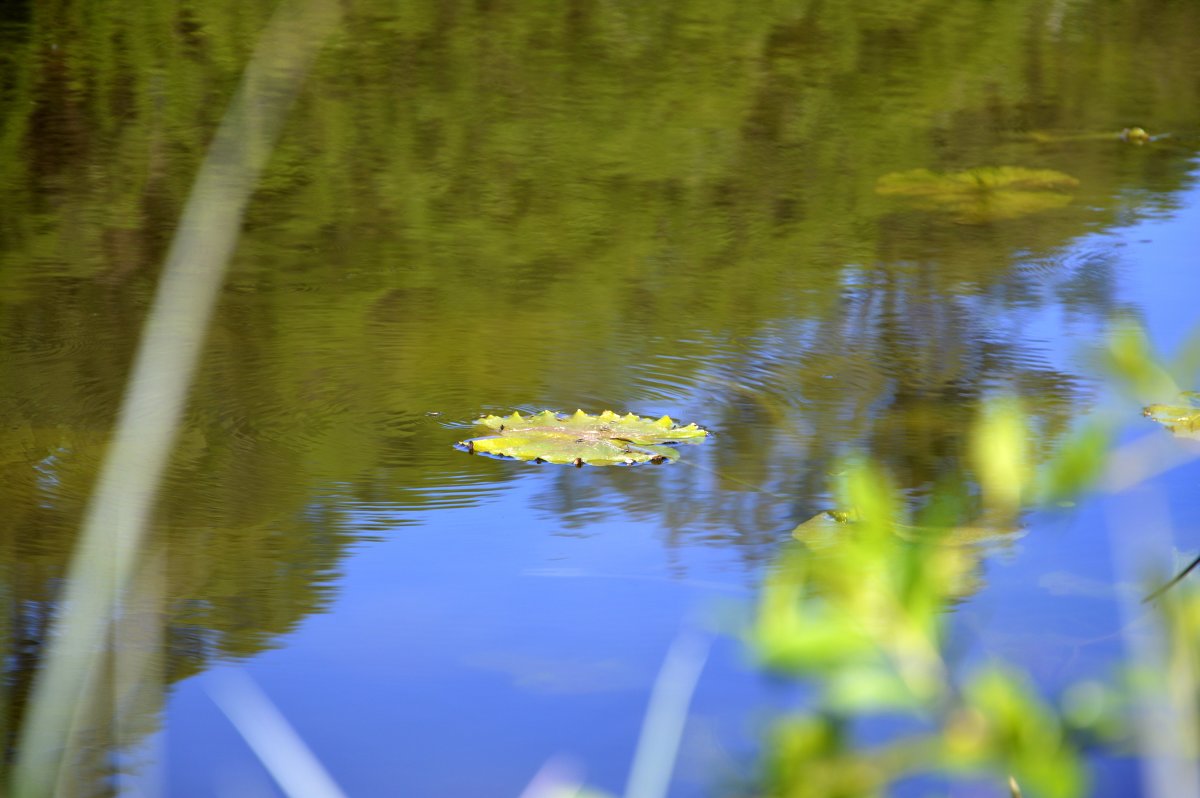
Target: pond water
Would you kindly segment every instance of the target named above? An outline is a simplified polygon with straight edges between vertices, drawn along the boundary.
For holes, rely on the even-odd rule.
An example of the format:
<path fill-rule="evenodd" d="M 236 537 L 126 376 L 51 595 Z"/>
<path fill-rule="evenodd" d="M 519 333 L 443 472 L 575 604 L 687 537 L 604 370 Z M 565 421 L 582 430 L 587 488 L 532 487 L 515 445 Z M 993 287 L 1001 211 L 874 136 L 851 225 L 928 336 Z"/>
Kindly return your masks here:
<path fill-rule="evenodd" d="M 217 703 L 231 671 L 251 676 L 348 795 L 517 796 L 548 762 L 614 794 L 623 788 L 653 683 L 671 643 L 689 631 L 713 636 L 682 741 L 671 796 L 735 794 L 752 780 L 760 735 L 795 693 L 757 668 L 736 635 L 767 569 L 797 523 L 832 505 L 829 483 L 843 456 L 862 451 L 886 465 L 915 509 L 941 484 L 974 484 L 967 449 L 981 400 L 1006 393 L 1022 398 L 1043 458 L 1099 402 L 1129 416 L 1124 441 L 1165 434 L 1107 388 L 1096 355 L 1114 318 L 1137 319 L 1165 355 L 1195 332 L 1200 234 L 1200 6 L 1181 2 L 794 2 L 747 7 L 733 2 L 515 4 L 354 0 L 324 42 L 246 212 L 156 510 L 150 542 L 163 599 L 150 616 L 166 690 L 160 703 L 124 719 L 122 752 L 97 730 L 79 782 L 116 782 L 131 795 L 280 795 Z M 112 8 L 67 1 L 5 6 L 0 24 L 0 554 L 5 602 L 5 729 L 19 724 L 166 251 L 197 169 L 274 4 L 257 0 Z M 1123 653 L 1115 585 L 1136 578 L 1115 552 L 1190 550 L 1200 545 L 1194 464 L 1159 476 L 1132 493 L 1091 497 L 1070 512 L 1028 512 L 1025 537 L 987 551 L 978 588 L 953 610 L 963 658 L 1002 658 L 1027 670 L 1046 691 L 1108 670 Z M 664 466 L 579 469 L 473 457 L 453 448 L 481 413 L 546 410 L 662 414 L 709 428 L 712 437 Z M 1138 795 L 1136 766 L 1101 760 L 1098 795 Z M 1000 185 L 996 166 L 1056 172 Z M 959 175 L 957 189 L 908 173 Z M 883 191 L 886 176 L 919 184 L 906 192 Z M 1120 135 L 1142 126 L 1152 140 Z"/>

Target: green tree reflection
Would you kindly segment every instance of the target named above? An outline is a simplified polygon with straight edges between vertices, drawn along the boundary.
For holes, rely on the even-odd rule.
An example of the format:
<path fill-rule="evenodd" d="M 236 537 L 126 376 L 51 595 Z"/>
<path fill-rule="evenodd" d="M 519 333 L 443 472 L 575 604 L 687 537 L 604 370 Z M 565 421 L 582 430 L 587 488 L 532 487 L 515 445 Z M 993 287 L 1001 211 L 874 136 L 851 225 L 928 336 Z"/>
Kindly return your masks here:
<path fill-rule="evenodd" d="M 742 4 L 731 1 L 533 4 L 353 0 L 335 44 L 322 55 L 252 206 L 160 510 L 167 681 L 196 672 L 217 656 L 249 656 L 327 605 L 355 528 L 344 507 L 398 507 L 388 523 L 410 521 L 419 510 L 470 503 L 517 472 L 471 469 L 427 411 L 455 420 L 493 409 L 634 410 L 687 401 L 725 435 L 694 460 L 650 479 L 583 482 L 576 474 L 555 473 L 534 506 L 582 527 L 617 504 L 635 515 L 662 518 L 669 541 L 702 539 L 767 557 L 787 524 L 824 503 L 828 471 L 849 446 L 871 449 L 914 494 L 964 474 L 965 437 L 980 396 L 1001 385 L 1023 396 L 1047 445 L 1069 424 L 1085 388 L 995 318 L 1016 308 L 1056 303 L 1074 315 L 1101 320 L 1116 304 L 1111 274 L 1099 269 L 1047 295 L 1039 273 L 1013 268 L 1018 258 L 1064 272 L 1053 253 L 1085 233 L 1165 207 L 1187 183 L 1200 104 L 1199 10 L 1188 3 L 1015 0 Z M 273 2 L 52 2 L 5 5 L 0 22 L 0 492 L 9 731 L 20 710 L 166 243 L 208 140 Z M 918 167 L 947 172 L 1004 164 L 1059 170 L 1081 181 L 1074 203 L 1037 215 L 972 228 L 876 194 L 879 176 Z M 1030 140 L 1030 131 L 1118 131 L 1130 123 L 1179 135 L 1141 147 L 1113 140 Z M 662 490 L 708 496 L 702 506 L 663 505 Z"/>

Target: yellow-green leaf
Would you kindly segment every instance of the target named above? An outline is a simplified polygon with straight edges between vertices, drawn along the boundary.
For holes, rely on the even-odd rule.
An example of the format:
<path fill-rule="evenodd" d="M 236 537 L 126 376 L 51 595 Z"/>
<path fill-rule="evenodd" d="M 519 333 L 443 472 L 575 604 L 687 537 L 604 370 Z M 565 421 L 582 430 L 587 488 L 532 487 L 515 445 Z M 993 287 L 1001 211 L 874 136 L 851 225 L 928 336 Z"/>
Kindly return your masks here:
<path fill-rule="evenodd" d="M 549 410 L 527 416 L 515 412 L 509 416 L 488 415 L 475 422 L 495 433 L 462 441 L 457 446 L 466 451 L 516 459 L 576 465 L 630 465 L 648 462 L 657 464 L 678 459 L 679 452 L 667 444 L 700 443 L 708 432 L 694 424 L 679 427 L 668 415 L 655 420 L 630 413 L 623 416 L 608 410 L 594 416 L 579 410 L 570 415 L 558 415 Z"/>
<path fill-rule="evenodd" d="M 1178 437 L 1195 438 L 1200 438 L 1200 394 L 1191 391 L 1181 392 L 1180 398 L 1188 404 L 1152 404 L 1145 407 L 1143 411 L 1144 415 L 1158 422 Z"/>

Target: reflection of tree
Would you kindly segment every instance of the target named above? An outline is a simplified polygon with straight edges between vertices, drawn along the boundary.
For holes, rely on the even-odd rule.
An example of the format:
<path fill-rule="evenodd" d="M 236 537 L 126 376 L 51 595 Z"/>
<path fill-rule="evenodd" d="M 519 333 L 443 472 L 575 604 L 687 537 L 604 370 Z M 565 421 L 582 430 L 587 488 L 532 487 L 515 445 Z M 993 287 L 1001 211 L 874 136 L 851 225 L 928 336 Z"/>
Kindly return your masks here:
<path fill-rule="evenodd" d="M 849 446 L 859 447 L 885 463 L 908 490 L 924 490 L 965 468 L 968 433 L 983 395 L 1001 389 L 1023 398 L 1042 437 L 1049 445 L 1075 415 L 1080 398 L 1076 377 L 1052 370 L 1037 350 L 1023 340 L 1019 327 L 985 302 L 988 292 L 998 287 L 981 274 L 976 288 L 946 285 L 936 263 L 900 263 L 862 270 L 843 293 L 836 311 L 793 340 L 791 353 L 771 352 L 780 400 L 791 403 L 793 416 L 810 431 L 805 458 L 817 463 L 830 463 Z M 807 479 L 797 501 L 808 506 L 824 486 Z M 996 284 L 1008 278 L 996 275 Z"/>
<path fill-rule="evenodd" d="M 142 609 L 147 628 L 160 628 L 164 639 L 161 667 L 168 684 L 199 671 L 216 657 L 249 655 L 262 650 L 308 615 L 327 606 L 351 533 L 323 508 L 295 505 L 304 496 L 274 489 L 294 475 L 282 463 L 256 463 L 261 469 L 250 480 L 231 465 L 247 452 L 216 446 L 195 463 L 178 462 L 162 506 L 150 550 L 166 552 L 155 567 L 162 571 L 162 600 Z M 65 428 L 41 429 L 27 425 L 6 431 L 4 452 L 20 451 L 32 462 L 14 462 L 4 466 L 3 495 L 6 522 L 0 529 L 0 567 L 4 597 L 6 724 L 9 745 L 22 716 L 33 673 L 40 663 L 49 619 L 56 612 L 59 589 L 66 572 L 84 497 L 94 481 L 105 440 Z M 96 719 L 91 734 L 102 735 L 109 719 Z M 190 442 L 186 435 L 181 450 L 186 454 Z M 135 727 L 144 721 L 125 721 Z"/>
<path fill-rule="evenodd" d="M 692 389 L 711 395 L 695 418 L 718 431 L 702 452 L 685 451 L 685 463 L 648 484 L 632 479 L 605 481 L 603 488 L 572 474 L 559 475 L 552 493 L 538 505 L 551 515 L 577 526 L 619 511 L 662 519 L 670 539 L 771 543 L 792 519 L 804 518 L 828 504 L 828 483 L 840 457 L 857 448 L 885 463 L 918 506 L 936 485 L 963 493 L 965 521 L 980 510 L 970 476 L 969 436 L 983 397 L 1001 391 L 1019 396 L 1027 410 L 1041 454 L 1048 453 L 1078 413 L 1086 391 L 1077 376 L 1057 370 L 1024 334 L 1019 319 L 1031 309 L 1058 302 L 1071 314 L 1101 321 L 1113 303 L 1114 284 L 1094 273 L 1084 291 L 1046 291 L 1046 272 L 1012 269 L 1009 257 L 995 254 L 1000 242 L 987 230 L 934 226 L 922 236 L 889 221 L 879 234 L 882 261 L 871 266 L 844 269 L 836 303 L 771 327 L 727 362 L 715 353 L 706 372 L 694 376 Z"/>
<path fill-rule="evenodd" d="M 1053 253 L 1086 231 L 1129 213 L 1129 188 L 1176 191 L 1186 179 L 1188 151 L 1082 142 L 1042 145 L 1013 136 L 1037 127 L 1102 131 L 1137 122 L 1181 132 L 1197 128 L 1197 7 L 1148 1 L 1070 3 L 1053 25 L 1041 0 L 1005 3 L 859 2 L 753 8 L 728 0 L 649 4 L 504 5 L 461 2 L 395 4 L 355 0 L 338 46 L 321 57 L 252 207 L 161 506 L 168 680 L 192 674 L 214 656 L 251 654 L 325 604 L 348 539 L 343 509 L 350 504 L 393 525 L 417 509 L 464 506 L 519 471 L 466 462 L 427 411 L 460 420 L 490 409 L 678 410 L 719 433 L 676 466 L 605 473 L 548 471 L 536 507 L 576 533 L 612 512 L 661 520 L 665 542 L 703 540 L 765 558 L 787 523 L 822 508 L 836 459 L 853 445 L 881 457 L 914 496 L 962 470 L 965 431 L 981 393 L 1002 385 L 1025 397 L 1043 439 L 1053 441 L 1082 392 L 1070 375 L 1056 372 L 994 315 L 1055 302 L 1075 316 L 1096 317 L 1115 305 L 1110 277 L 1090 269 L 1046 293 L 1035 271 L 1013 269 L 1015 251 L 1061 275 Z M 8 617 L 10 712 L 19 708 L 122 386 L 161 251 L 217 118 L 271 3 L 144 3 L 103 9 L 65 0 L 2 7 L 0 33 L 0 411 L 0 558 Z M 880 175 L 917 168 L 951 171 L 1008 163 L 1063 171 L 1081 180 L 1077 202 L 1051 214 L 969 229 L 877 196 Z"/>
<path fill-rule="evenodd" d="M 755 485 L 800 479 L 805 497 L 820 494 L 824 471 L 845 435 L 895 452 L 967 415 L 976 377 L 1006 373 L 1005 353 L 963 303 L 987 290 L 1023 290 L 1007 276 L 1013 242 L 1045 254 L 1095 221 L 1089 210 L 1024 221 L 1002 234 L 935 223 L 912 240 L 911 215 L 889 220 L 874 181 L 889 170 L 1035 161 L 1081 178 L 1090 206 L 1119 210 L 1120 187 L 1150 178 L 1166 191 L 1181 184 L 1181 156 L 1126 148 L 1113 163 L 1114 142 L 1046 147 L 1014 142 L 1009 132 L 1035 126 L 1108 129 L 1116 112 L 1102 99 L 1138 89 L 1141 113 L 1185 130 L 1196 105 L 1176 101 L 1195 87 L 1187 9 L 1126 8 L 1140 26 L 1105 25 L 1117 11 L 1072 5 L 1070 22 L 1101 33 L 1105 62 L 1130 65 L 1095 73 L 1099 52 L 1050 26 L 1024 24 L 1042 13 L 1037 3 L 967 3 L 945 16 L 929 5 L 862 3 L 749 13 L 734 3 L 510 12 L 468 4 L 415 5 L 400 16 L 368 2 L 351 10 L 343 45 L 325 55 L 251 213 L 244 253 L 216 327 L 201 400 L 230 403 L 195 428 L 197 472 L 213 468 L 222 446 L 239 481 L 288 466 L 300 451 L 319 452 L 322 476 L 344 479 L 367 472 L 375 455 L 399 465 L 421 460 L 411 429 L 425 409 L 470 417 L 485 393 L 496 407 L 586 404 L 701 393 L 715 397 L 704 421 L 738 432 L 711 454 L 715 471 Z M 29 8 L 31 27 L 5 30 L 14 79 L 0 99 L 5 125 L 0 174 L 5 266 L 42 259 L 77 278 L 35 288 L 56 301 L 5 303 L 6 334 L 84 353 L 41 363 L 5 380 L 30 385 L 28 396 L 74 397 L 60 421 L 70 427 L 105 428 L 150 280 L 144 273 L 177 210 L 208 132 L 227 91 L 266 8 L 155 4 L 155 15 L 118 9 L 95 26 L 70 2 Z M 640 365 L 669 353 L 687 354 L 656 381 Z M 718 346 L 731 335 L 742 343 L 719 351 L 686 344 L 707 337 Z M 1148 55 L 1172 81 L 1144 81 Z M 859 422 L 875 411 L 893 414 L 873 432 Z M 306 300 L 302 291 L 333 282 L 340 291 Z M 155 47 L 123 52 L 113 41 L 156 41 Z M 383 455 L 372 448 L 382 426 L 391 442 Z M 374 501 L 405 491 L 371 484 Z M 383 419 L 381 407 L 406 407 L 400 419 Z M 1101 301 L 1098 285 L 1078 305 Z M 192 497 L 216 487 L 199 481 Z"/>

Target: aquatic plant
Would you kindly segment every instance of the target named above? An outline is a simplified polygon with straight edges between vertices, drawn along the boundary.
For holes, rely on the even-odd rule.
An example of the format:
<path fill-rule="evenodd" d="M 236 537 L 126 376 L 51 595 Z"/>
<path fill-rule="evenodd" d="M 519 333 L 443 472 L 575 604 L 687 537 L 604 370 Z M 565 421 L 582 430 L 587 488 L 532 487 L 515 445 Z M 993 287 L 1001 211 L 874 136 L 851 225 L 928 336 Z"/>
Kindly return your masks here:
<path fill-rule="evenodd" d="M 917 207 L 950 214 L 959 223 L 979 224 L 1014 218 L 1063 206 L 1071 202 L 1071 196 L 1063 191 L 1078 186 L 1078 180 L 1066 174 L 1051 170 L 1036 170 L 1010 166 L 978 168 L 949 174 L 920 169 L 886 174 L 877 181 L 876 194 L 909 198 Z"/>
<path fill-rule="evenodd" d="M 1154 420 L 1178 437 L 1193 438 L 1200 438 L 1200 392 L 1192 391 L 1185 391 L 1180 394 L 1181 404 L 1150 404 L 1143 409 L 1143 415 Z"/>
<path fill-rule="evenodd" d="M 998 662 L 963 671 L 947 653 L 948 608 L 972 589 L 983 554 L 974 531 L 955 522 L 962 503 L 944 491 L 933 496 L 930 510 L 914 522 L 886 471 L 863 457 L 841 467 L 835 497 L 843 510 L 822 512 L 793 529 L 794 542 L 772 569 L 746 637 L 765 667 L 810 686 L 810 701 L 771 726 L 755 795 L 821 798 L 883 796 L 897 781 L 915 776 L 990 777 L 1011 793 L 1067 798 L 1087 794 L 1085 755 L 1089 750 L 1137 751 L 1148 769 L 1156 768 L 1155 756 L 1195 762 L 1197 721 L 1195 647 L 1200 637 L 1200 587 L 1184 580 L 1200 557 L 1128 610 L 1148 637 L 1135 640 L 1135 656 L 1107 680 L 1090 679 L 1070 685 L 1055 698 L 1043 696 L 1017 667 Z M 1014 402 L 985 405 L 974 437 L 973 458 L 987 525 L 1003 541 L 1025 507 L 1061 504 L 1100 483 L 1111 490 L 1126 488 L 1157 473 L 1139 452 L 1109 448 L 1120 417 L 1088 419 L 1044 467 L 1033 469 L 1028 458 L 1030 432 Z M 1136 394 L 1171 383 L 1170 369 L 1154 357 L 1141 330 L 1118 327 L 1109 338 L 1108 359 L 1125 392 Z M 1179 434 L 1194 435 L 1200 416 L 1200 393 L 1180 392 L 1183 405 L 1149 405 L 1143 412 Z M 892 732 L 867 744 L 856 735 L 863 723 L 887 715 Z M 1179 358 L 1184 365 L 1196 363 L 1200 345 Z M 1150 713 L 1156 724 L 1141 722 Z"/>
<path fill-rule="evenodd" d="M 1081 759 L 1058 710 L 1041 698 L 1018 670 L 997 664 L 959 675 L 946 654 L 947 608 L 979 589 L 980 547 L 957 544 L 955 524 L 908 524 L 904 503 L 885 471 L 860 458 L 844 465 L 837 490 L 839 504 L 856 508 L 853 512 L 825 512 L 800 525 L 792 534 L 798 541 L 776 564 L 764 586 L 748 640 L 767 669 L 804 681 L 814 689 L 813 704 L 776 722 L 769 733 L 760 776 L 762 794 L 773 796 L 882 796 L 898 779 L 924 774 L 1009 779 L 1038 795 L 1066 798 L 1082 794 L 1085 778 Z M 850 731 L 863 721 L 885 714 L 914 721 L 909 729 L 867 747 Z"/>
<path fill-rule="evenodd" d="M 525 417 L 518 412 L 506 417 L 491 415 L 479 419 L 476 424 L 494 430 L 495 434 L 463 440 L 456 446 L 472 454 L 480 453 L 528 461 L 597 466 L 649 463 L 658 464 L 679 459 L 679 452 L 668 444 L 699 443 L 707 436 L 708 432 L 693 423 L 679 427 L 668 415 L 655 420 L 630 413 L 623 416 L 607 410 L 594 417 L 578 409 L 573 415 L 559 415 L 548 410 Z"/>

